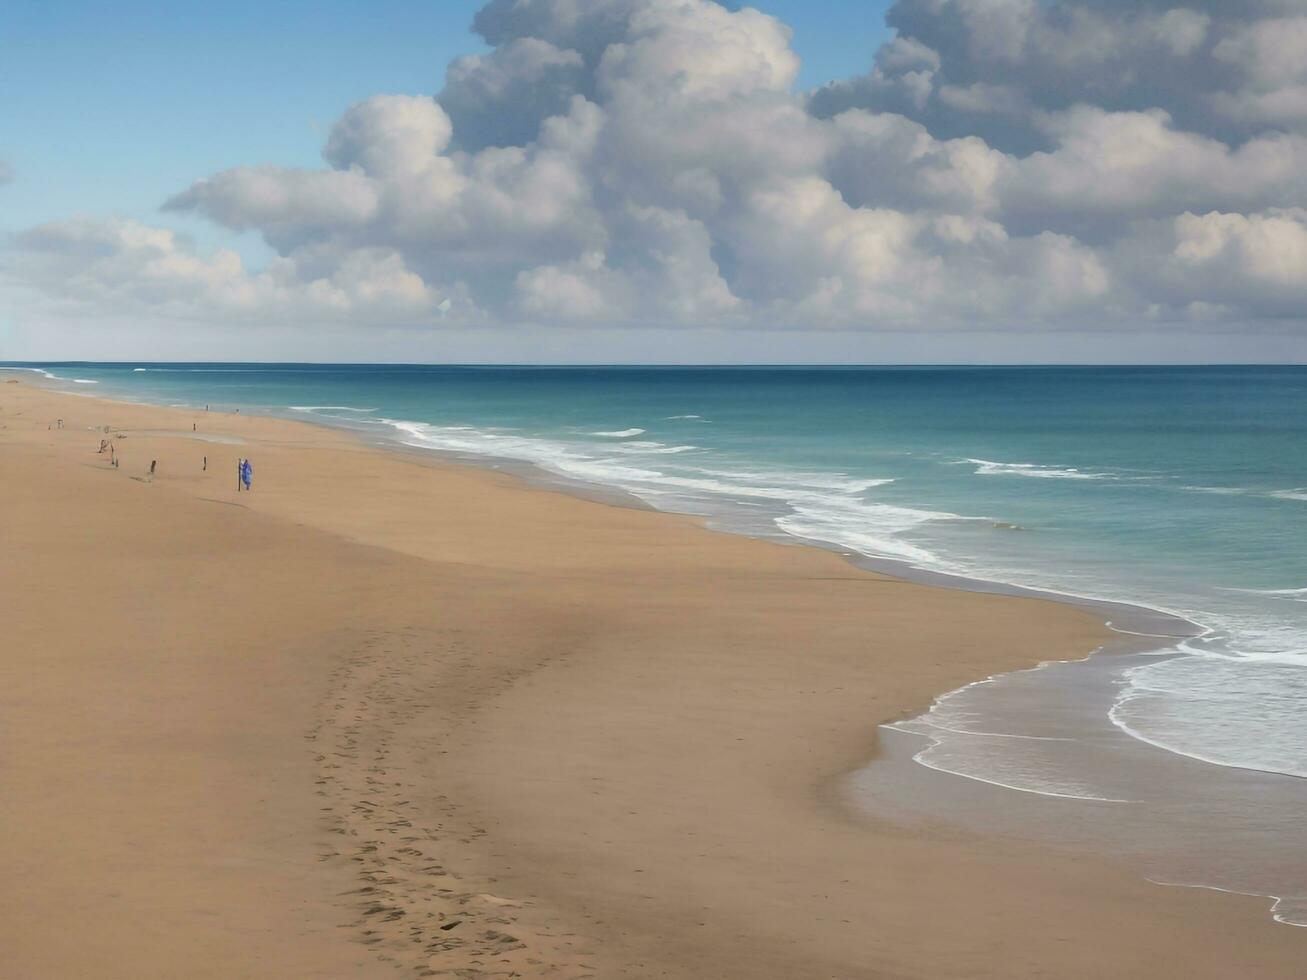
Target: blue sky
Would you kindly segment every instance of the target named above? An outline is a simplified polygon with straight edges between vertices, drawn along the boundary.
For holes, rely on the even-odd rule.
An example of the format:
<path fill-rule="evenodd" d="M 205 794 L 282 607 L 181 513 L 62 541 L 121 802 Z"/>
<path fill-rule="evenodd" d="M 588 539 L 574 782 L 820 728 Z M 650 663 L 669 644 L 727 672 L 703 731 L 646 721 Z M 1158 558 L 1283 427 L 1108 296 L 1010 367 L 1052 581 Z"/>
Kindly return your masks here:
<path fill-rule="evenodd" d="M 208 174 L 253 161 L 305 167 L 318 166 L 326 131 L 349 104 L 379 93 L 434 94 L 442 87 L 446 65 L 458 56 L 487 50 L 469 26 L 483 0 L 331 0 L 116 2 L 85 0 L 8 0 L 0 6 L 0 137 L 0 160 L 8 160 L 22 184 L 0 201 L 0 231 L 9 231 L 76 214 L 116 214 L 184 230 L 205 245 L 228 244 L 255 261 L 267 255 L 254 235 L 233 235 L 207 222 L 158 212 L 162 200 Z M 844 0 L 821 4 L 796 0 L 765 0 L 750 5 L 779 17 L 794 30 L 794 46 L 803 61 L 800 86 L 811 87 L 866 71 L 885 36 L 885 0 Z"/>

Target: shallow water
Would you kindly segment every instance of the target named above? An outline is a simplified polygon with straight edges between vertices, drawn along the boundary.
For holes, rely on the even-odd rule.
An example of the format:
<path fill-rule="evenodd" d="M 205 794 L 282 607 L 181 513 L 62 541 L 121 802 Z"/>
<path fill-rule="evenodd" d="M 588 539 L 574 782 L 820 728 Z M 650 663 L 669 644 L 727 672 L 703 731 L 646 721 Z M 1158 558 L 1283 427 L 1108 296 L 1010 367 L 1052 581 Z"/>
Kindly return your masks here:
<path fill-rule="evenodd" d="M 925 716 L 882 728 L 883 757 L 848 778 L 848 796 L 859 808 L 886 819 L 914 824 L 925 818 L 1126 861 L 1157 884 L 1203 887 L 1265 897 L 1268 912 L 1285 925 L 1307 926 L 1307 832 L 1300 817 L 1307 809 L 1307 780 L 1210 764 L 1171 753 L 1134 738 L 1105 718 L 1121 691 L 1123 670 L 1148 669 L 1170 661 L 1152 654 L 1105 654 L 1076 662 L 1052 664 L 983 681 L 946 696 Z"/>

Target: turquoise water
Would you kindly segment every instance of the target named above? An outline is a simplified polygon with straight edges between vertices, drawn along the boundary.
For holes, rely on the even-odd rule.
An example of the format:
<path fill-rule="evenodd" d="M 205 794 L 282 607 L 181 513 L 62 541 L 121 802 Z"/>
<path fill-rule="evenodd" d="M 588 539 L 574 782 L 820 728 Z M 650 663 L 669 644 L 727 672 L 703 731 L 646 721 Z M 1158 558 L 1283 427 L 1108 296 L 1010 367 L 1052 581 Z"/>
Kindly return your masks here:
<path fill-rule="evenodd" d="M 39 367 L 78 390 L 149 401 L 266 411 L 343 426 L 407 446 L 526 462 L 560 477 L 622 489 L 659 508 L 697 514 L 746 533 L 799 536 L 872 558 L 903 562 L 920 570 L 1137 604 L 1173 613 L 1194 624 L 1192 637 L 1158 640 L 1158 646 L 1178 656 L 1131 661 L 1106 712 L 1108 721 L 1135 740 L 1212 765 L 1307 777 L 1307 367 L 763 369 L 537 368 L 168 364 L 58 364 Z M 1087 780 L 1043 771 L 1013 774 L 1011 759 L 1003 764 L 1008 786 L 1052 793 Z M 954 752 L 956 771 L 983 777 L 996 752 Z"/>

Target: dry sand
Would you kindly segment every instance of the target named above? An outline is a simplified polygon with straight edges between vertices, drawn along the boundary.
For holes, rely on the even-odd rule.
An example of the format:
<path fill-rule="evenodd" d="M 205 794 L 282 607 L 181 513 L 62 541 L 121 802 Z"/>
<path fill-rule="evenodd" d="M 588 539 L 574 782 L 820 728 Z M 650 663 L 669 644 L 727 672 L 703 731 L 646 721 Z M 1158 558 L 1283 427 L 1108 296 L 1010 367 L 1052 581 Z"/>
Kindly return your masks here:
<path fill-rule="evenodd" d="M 1088 652 L 1105 634 L 1090 615 L 1049 602 L 939 590 L 857 570 L 830 553 L 715 534 L 679 517 L 580 500 L 481 469 L 441 464 L 366 447 L 340 432 L 265 418 L 133 406 L 53 392 L 24 383 L 0 386 L 0 974 L 8 980 L 72 978 L 492 976 L 733 978 L 1302 977 L 1307 932 L 1272 924 L 1263 901 L 1153 885 L 1114 863 L 930 827 L 883 827 L 854 814 L 839 799 L 839 778 L 874 754 L 876 723 L 921 710 L 936 694 L 996 671 Z M 237 456 L 253 458 L 255 491 L 235 493 Z M 118 470 L 94 450 L 112 425 Z"/>

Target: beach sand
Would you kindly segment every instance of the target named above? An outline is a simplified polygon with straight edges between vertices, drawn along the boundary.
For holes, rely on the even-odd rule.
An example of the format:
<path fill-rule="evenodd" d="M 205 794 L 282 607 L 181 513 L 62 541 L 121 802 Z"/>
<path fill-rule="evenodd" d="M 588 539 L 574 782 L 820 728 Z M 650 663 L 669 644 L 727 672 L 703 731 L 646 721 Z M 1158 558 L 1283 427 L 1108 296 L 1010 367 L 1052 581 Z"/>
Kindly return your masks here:
<path fill-rule="evenodd" d="M 67 978 L 494 976 L 731 978 L 1302 977 L 1307 932 L 1272 923 L 1264 900 L 1153 885 L 1124 865 L 932 825 L 902 828 L 861 818 L 841 798 L 842 777 L 874 755 L 877 723 L 919 712 L 938 694 L 994 672 L 1089 653 L 1107 634 L 1090 614 L 1048 601 L 941 590 L 855 569 L 832 553 L 714 533 L 685 518 L 579 499 L 494 472 L 369 448 L 347 434 L 284 420 L 113 403 L 20 384 L 0 384 L 0 969 L 8 980 Z M 254 492 L 236 493 L 236 457 L 254 460 Z M 95 451 L 110 425 L 120 468 Z"/>

